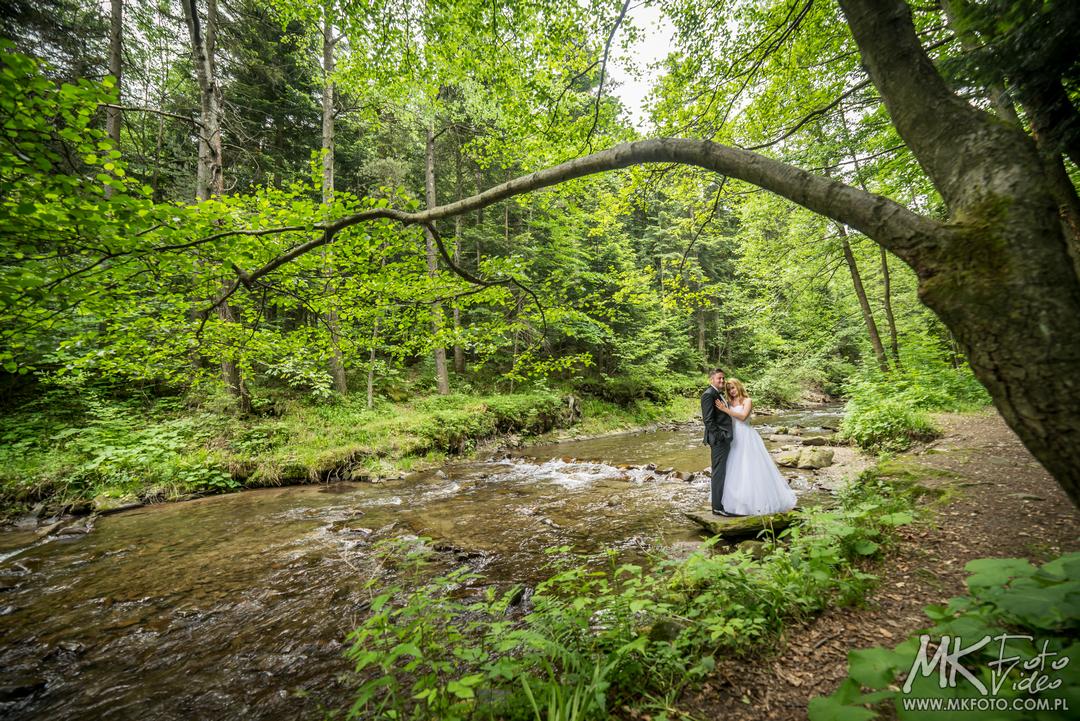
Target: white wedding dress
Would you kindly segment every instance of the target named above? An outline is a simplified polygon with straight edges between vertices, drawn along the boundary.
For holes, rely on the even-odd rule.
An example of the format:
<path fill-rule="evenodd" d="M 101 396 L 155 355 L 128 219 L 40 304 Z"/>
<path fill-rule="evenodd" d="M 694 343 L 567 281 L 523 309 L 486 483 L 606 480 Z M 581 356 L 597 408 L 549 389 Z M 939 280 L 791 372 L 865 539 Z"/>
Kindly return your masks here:
<path fill-rule="evenodd" d="M 788 511 L 796 505 L 796 497 L 774 462 L 761 437 L 748 422 L 732 418 L 733 436 L 727 463 L 723 499 L 723 508 L 730 513 L 749 516 L 755 516 Z M 732 406 L 741 413 L 744 406 Z"/>

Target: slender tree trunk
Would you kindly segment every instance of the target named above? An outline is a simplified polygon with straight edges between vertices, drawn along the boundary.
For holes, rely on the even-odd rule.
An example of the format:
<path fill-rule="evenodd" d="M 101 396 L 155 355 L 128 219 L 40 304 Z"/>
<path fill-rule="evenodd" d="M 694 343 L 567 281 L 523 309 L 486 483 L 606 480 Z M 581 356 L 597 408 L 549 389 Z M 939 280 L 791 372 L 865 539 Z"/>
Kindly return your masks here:
<path fill-rule="evenodd" d="M 838 231 L 840 236 L 845 262 L 849 270 L 874 353 L 876 359 L 881 370 L 887 373 L 890 369 L 874 318 L 850 244 L 846 228 L 841 224 L 837 224 Z"/>
<path fill-rule="evenodd" d="M 109 73 L 115 79 L 117 94 L 117 102 L 121 104 L 122 80 L 122 52 L 123 30 L 123 0 L 111 0 L 110 33 Z M 120 138 L 122 110 L 115 107 L 108 107 L 106 115 L 107 134 L 112 140 L 116 149 L 120 148 Z"/>
<path fill-rule="evenodd" d="M 476 234 L 475 259 L 475 267 L 479 271 L 481 265 L 482 255 L 482 246 L 481 239 L 483 235 L 484 212 L 485 206 L 481 206 L 477 209 L 476 220 L 476 227 L 478 232 Z M 475 171 L 476 194 L 480 193 L 483 187 L 482 182 L 482 175 L 480 167 L 477 164 Z"/>
<path fill-rule="evenodd" d="M 888 371 L 883 352 L 878 353 L 877 349 L 881 344 L 876 325 L 859 278 L 844 226 L 840 225 L 840 231 L 844 245 L 845 259 L 852 273 L 853 281 L 859 294 L 864 316 L 873 344 L 876 338 L 875 352 L 878 356 L 879 365 L 883 370 Z M 879 246 L 883 284 L 884 308 L 889 330 L 892 356 L 896 367 L 900 367 L 897 331 L 891 303 L 891 281 L 888 264 L 887 252 L 883 246 Z M 857 186 L 868 192 L 862 173 L 862 168 L 856 153 L 852 152 L 850 157 L 854 167 Z M 851 136 L 845 115 L 841 113 L 841 123 L 845 144 L 850 147 L 852 146 Z"/>
<path fill-rule="evenodd" d="M 460 341 L 461 313 L 459 305 L 455 302 L 453 306 L 453 323 L 455 335 L 455 341 L 453 347 L 453 360 L 455 372 L 462 375 L 465 371 L 465 365 L 464 350 Z M 460 201 L 463 197 L 463 178 L 461 146 L 459 142 L 455 142 L 455 182 L 456 200 Z M 453 257 L 455 265 L 460 265 L 461 261 L 462 233 L 462 214 L 454 217 L 455 241 Z"/>
<path fill-rule="evenodd" d="M 434 357 L 436 369 L 438 391 L 442 396 L 450 393 L 446 355 L 440 336 L 444 321 L 442 306 L 438 300 L 432 303 L 432 315 L 433 337 L 435 341 Z M 426 133 L 425 172 L 425 192 L 427 207 L 432 208 L 437 206 L 435 178 L 435 136 L 433 127 L 429 126 Z M 427 263 L 429 276 L 433 278 L 438 276 L 435 239 L 430 229 L 425 227 Z"/>
<path fill-rule="evenodd" d="M 223 194 L 222 146 L 221 133 L 222 100 L 215 67 L 216 34 L 218 21 L 217 0 L 208 0 L 205 28 L 202 23 L 194 0 L 183 0 L 183 7 L 190 35 L 193 63 L 200 92 L 199 158 L 197 167 L 196 194 L 198 200 L 205 201 L 216 195 Z M 250 397 L 235 355 L 227 352 L 221 362 L 222 377 L 242 412 L 251 412 Z M 235 310 L 225 301 L 217 306 L 217 316 L 227 324 L 237 323 Z M 228 286 L 227 282 L 222 285 L 222 293 Z"/>
<path fill-rule="evenodd" d="M 706 359 L 706 309 L 702 307 L 697 309 L 696 318 L 697 331 L 696 336 L 697 348 L 700 358 Z"/>
<path fill-rule="evenodd" d="M 369 356 L 369 360 L 367 376 L 367 409 L 373 408 L 374 396 L 374 382 L 376 355 L 376 349 L 379 333 L 380 319 L 376 317 L 373 324 L 372 341 Z"/>
<path fill-rule="evenodd" d="M 322 108 L 322 198 L 324 205 L 329 205 L 333 202 L 335 178 L 335 123 L 334 106 L 335 38 L 330 6 L 324 7 L 322 34 L 322 58 L 323 80 Z M 329 369 L 336 391 L 343 396 L 348 394 L 348 387 L 343 356 L 341 349 L 339 326 L 339 317 L 336 301 L 332 300 L 326 313 L 325 320 L 330 336 L 331 356 L 329 360 Z M 330 291 L 334 281 L 334 267 L 329 251 L 323 253 L 323 261 L 327 295 L 332 295 Z"/>
<path fill-rule="evenodd" d="M 205 28 L 202 23 L 194 0 L 183 0 L 183 7 L 190 34 L 193 59 L 200 95 L 201 127 L 199 131 L 199 158 L 197 174 L 196 197 L 200 200 L 207 200 L 214 195 L 223 193 L 221 126 L 221 92 L 216 75 L 215 58 L 217 19 L 217 0 L 207 0 L 207 10 Z"/>
<path fill-rule="evenodd" d="M 883 303 L 889 331 L 890 348 L 895 368 L 901 368 L 898 344 L 898 335 L 891 300 L 891 279 L 887 252 L 883 247 L 879 247 L 881 268 L 883 280 Z"/>

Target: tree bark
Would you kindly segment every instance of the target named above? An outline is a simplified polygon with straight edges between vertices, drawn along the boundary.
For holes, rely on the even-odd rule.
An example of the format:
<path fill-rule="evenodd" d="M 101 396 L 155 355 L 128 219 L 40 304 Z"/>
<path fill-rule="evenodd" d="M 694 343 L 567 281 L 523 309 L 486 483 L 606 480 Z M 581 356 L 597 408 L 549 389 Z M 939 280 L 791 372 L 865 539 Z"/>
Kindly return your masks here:
<path fill-rule="evenodd" d="M 978 378 L 987 387 L 1005 421 L 1080 506 L 1080 382 L 1075 371 L 1080 365 L 1080 281 L 1070 257 L 1057 206 L 1033 140 L 1020 131 L 967 104 L 950 92 L 917 40 L 908 6 L 899 0 L 839 0 L 868 71 L 883 98 L 897 131 L 914 153 L 949 206 L 953 233 L 906 256 L 920 278 L 920 297 L 954 333 Z"/>
<path fill-rule="evenodd" d="M 333 20 L 330 9 L 328 5 L 323 10 L 322 45 L 323 91 L 322 96 L 322 198 L 324 205 L 332 205 L 334 194 L 335 172 L 335 148 L 334 83 L 335 61 L 334 48 L 335 44 Z M 326 313 L 325 320 L 329 333 L 330 350 L 329 369 L 336 391 L 343 396 L 348 394 L 348 385 L 340 342 L 339 317 L 335 301 L 331 300 L 331 306 Z M 332 260 L 328 254 L 324 254 L 323 260 L 328 294 L 333 281 L 334 270 Z"/>
<path fill-rule="evenodd" d="M 891 296 L 891 280 L 888 262 L 888 253 L 883 247 L 879 247 L 881 268 L 883 281 L 883 303 L 889 331 L 890 349 L 896 369 L 901 367 L 898 344 L 898 334 L 892 307 Z"/>
<path fill-rule="evenodd" d="M 453 361 L 456 374 L 461 374 L 465 373 L 465 365 L 464 350 L 460 342 L 461 312 L 458 303 L 453 304 L 453 324 L 455 335 L 455 341 L 453 347 Z M 456 200 L 460 201 L 463 197 L 463 176 L 461 150 L 460 142 L 456 142 L 455 147 L 455 182 Z M 462 220 L 463 216 L 459 214 L 454 217 L 455 242 L 453 255 L 454 263 L 460 266 L 462 241 Z"/>
<path fill-rule="evenodd" d="M 837 224 L 845 260 L 851 276 L 854 288 L 877 362 L 883 372 L 888 373 L 890 369 L 874 318 L 850 244 L 846 229 L 842 224 Z"/>
<path fill-rule="evenodd" d="M 118 104 L 122 103 L 122 52 L 123 30 L 123 0 L 111 0 L 110 33 L 109 73 L 115 79 Z M 120 150 L 120 140 L 122 112 L 118 107 L 111 106 L 107 108 L 106 117 L 107 134 L 111 138 L 116 149 Z"/>
<path fill-rule="evenodd" d="M 216 74 L 215 55 L 217 20 L 217 0 L 207 0 L 207 9 L 205 29 L 202 24 L 194 0 L 183 0 L 182 4 L 190 34 L 193 64 L 200 93 L 200 104 L 199 153 L 197 175 L 196 196 L 198 200 L 207 200 L 213 195 L 223 193 L 221 126 L 221 92 Z"/>
<path fill-rule="evenodd" d="M 434 355 L 438 393 L 446 396 L 450 391 L 445 349 L 441 344 L 440 336 L 444 320 L 442 306 L 439 301 L 433 301 L 432 306 L 432 317 L 433 337 L 435 342 Z M 425 194 L 427 206 L 430 209 L 437 206 L 435 179 L 435 136 L 433 127 L 429 125 L 426 132 L 425 169 Z M 425 226 L 427 264 L 429 276 L 435 278 L 438 272 L 434 234 Z"/>
<path fill-rule="evenodd" d="M 217 0 L 207 0 L 206 23 L 203 27 L 194 0 L 183 0 L 182 4 L 190 35 L 193 62 L 200 94 L 199 158 L 197 168 L 196 199 L 203 202 L 223 193 L 221 125 L 222 108 L 220 87 L 216 76 L 215 57 L 217 22 Z M 227 353 L 221 361 L 222 378 L 242 413 L 251 411 L 250 397 L 235 355 Z M 225 323 L 237 323 L 236 314 L 227 301 L 216 305 L 216 314 Z M 230 286 L 226 281 L 223 290 Z"/>

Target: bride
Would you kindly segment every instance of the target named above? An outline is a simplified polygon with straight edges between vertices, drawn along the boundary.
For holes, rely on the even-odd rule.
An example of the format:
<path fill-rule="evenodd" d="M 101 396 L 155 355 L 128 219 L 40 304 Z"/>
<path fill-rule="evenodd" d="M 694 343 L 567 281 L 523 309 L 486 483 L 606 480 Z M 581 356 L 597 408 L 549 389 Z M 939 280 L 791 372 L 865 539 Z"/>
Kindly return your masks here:
<path fill-rule="evenodd" d="M 725 404 L 717 398 L 716 408 L 732 417 L 734 431 L 726 467 L 726 481 L 723 494 L 723 508 L 735 515 L 762 515 L 787 511 L 796 505 L 796 497 L 777 468 L 760 436 L 747 421 L 752 409 L 752 403 L 741 381 L 732 377 L 724 384 L 729 404 Z"/>

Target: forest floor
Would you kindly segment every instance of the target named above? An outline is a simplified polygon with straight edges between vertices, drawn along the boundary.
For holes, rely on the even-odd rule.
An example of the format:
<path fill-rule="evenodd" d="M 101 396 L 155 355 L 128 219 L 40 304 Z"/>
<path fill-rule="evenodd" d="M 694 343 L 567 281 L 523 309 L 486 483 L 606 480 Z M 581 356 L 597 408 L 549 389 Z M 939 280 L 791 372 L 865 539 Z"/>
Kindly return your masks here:
<path fill-rule="evenodd" d="M 1030 454 L 994 410 L 977 413 L 935 415 L 945 435 L 932 443 L 883 463 L 883 476 L 913 481 L 931 490 L 922 522 L 903 529 L 896 549 L 875 570 L 880 579 L 862 607 L 830 609 L 814 619 L 788 627 L 776 648 L 751 658 L 722 659 L 702 687 L 687 693 L 675 704 L 691 719 L 806 719 L 809 699 L 832 693 L 847 675 L 847 653 L 852 650 L 882 645 L 891 647 L 931 624 L 921 609 L 965 592 L 966 562 L 986 557 L 1024 557 L 1036 563 L 1080 548 L 1080 514 L 1052 478 Z"/>

